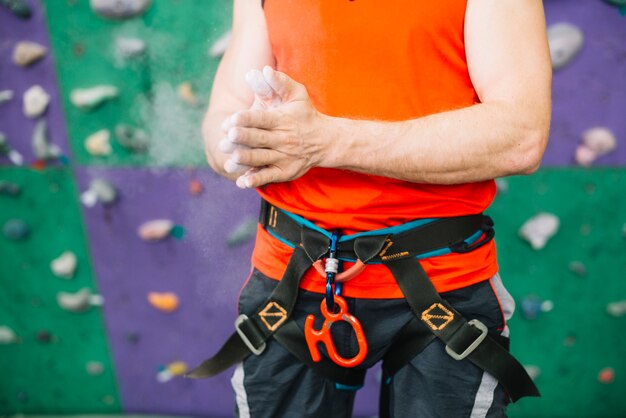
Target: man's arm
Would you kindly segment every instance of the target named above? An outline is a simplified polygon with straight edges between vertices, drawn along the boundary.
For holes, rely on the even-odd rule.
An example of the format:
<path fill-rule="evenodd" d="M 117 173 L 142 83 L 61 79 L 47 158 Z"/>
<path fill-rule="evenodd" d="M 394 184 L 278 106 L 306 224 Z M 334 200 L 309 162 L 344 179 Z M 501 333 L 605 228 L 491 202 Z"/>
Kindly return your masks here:
<path fill-rule="evenodd" d="M 250 108 L 254 100 L 254 95 L 244 80 L 247 72 L 252 68 L 260 68 L 266 65 L 273 65 L 274 61 L 267 33 L 264 14 L 261 5 L 261 0 L 235 0 L 233 7 L 233 24 L 231 40 L 219 66 L 214 80 L 209 107 L 204 119 L 202 127 L 206 155 L 210 166 L 218 173 L 233 180 L 242 174 L 234 169 L 228 174 L 224 168 L 224 164 L 230 156 L 220 149 L 219 143 L 226 136 L 221 127 L 224 120 L 236 112 Z"/>
<path fill-rule="evenodd" d="M 532 173 L 538 168 L 547 142 L 550 118 L 551 67 L 541 0 L 469 0 L 465 20 L 465 43 L 470 76 L 481 102 L 470 107 L 403 122 L 378 122 L 329 117 L 321 114 L 312 107 L 305 89 L 282 73 L 267 69 L 264 73 L 269 84 L 282 93 L 284 105 L 272 110 L 240 112 L 231 119 L 229 136 L 234 143 L 251 147 L 235 151 L 232 156 L 234 162 L 263 168 L 237 180 L 240 187 L 255 187 L 272 182 L 288 181 L 298 177 L 314 166 L 339 168 L 416 182 L 449 184 L 479 181 L 508 175 Z"/>

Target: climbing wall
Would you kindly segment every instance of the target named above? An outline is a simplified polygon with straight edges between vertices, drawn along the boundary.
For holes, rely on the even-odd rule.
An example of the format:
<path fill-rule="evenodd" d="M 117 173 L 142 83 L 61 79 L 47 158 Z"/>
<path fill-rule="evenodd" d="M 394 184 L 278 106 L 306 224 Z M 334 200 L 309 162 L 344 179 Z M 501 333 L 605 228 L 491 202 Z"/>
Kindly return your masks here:
<path fill-rule="evenodd" d="M 33 16 L 21 19 L 0 5 L 0 131 L 6 139 L 0 145 L 0 352 L 0 415 L 85 413 L 232 416 L 235 404 L 228 373 L 210 380 L 194 381 L 176 375 L 214 352 L 232 331 L 237 293 L 249 274 L 254 220 L 259 207 L 255 192 L 241 191 L 206 168 L 199 130 L 219 56 L 212 48 L 230 28 L 231 1 L 155 0 L 143 14 L 124 20 L 109 20 L 93 12 L 87 0 L 26 0 Z M 626 359 L 626 340 L 621 336 L 626 323 L 626 195 L 626 125 L 623 114 L 626 107 L 626 21 L 619 8 L 601 0 L 544 0 L 548 24 L 566 22 L 578 28 L 584 40 L 570 62 L 554 72 L 552 132 L 542 169 L 536 175 L 499 180 L 499 194 L 489 213 L 496 219 L 501 275 L 517 302 L 517 314 L 511 322 L 513 351 L 530 370 L 543 394 L 541 399 L 527 399 L 510 407 L 510 417 L 626 417 Z M 558 217 L 558 228 L 541 249 L 534 249 L 517 234 L 527 220 L 543 212 Z M 600 126 L 614 133 L 618 147 L 592 161 L 580 148 L 582 132 Z M 379 375 L 372 371 L 357 396 L 355 416 L 376 415 Z M 38 83 L 50 98 L 43 114 L 30 118 L 23 114 L 24 93 Z M 42 58 L 25 67 L 13 63 L 14 50 L 19 41 L 33 41 L 49 49 Z M 147 221 L 168 220 L 161 240 L 145 241 L 137 231 Z M 76 90 L 101 86 L 110 97 L 76 104 Z M 54 272 L 50 264 L 68 250 L 76 257 L 76 271 Z"/>

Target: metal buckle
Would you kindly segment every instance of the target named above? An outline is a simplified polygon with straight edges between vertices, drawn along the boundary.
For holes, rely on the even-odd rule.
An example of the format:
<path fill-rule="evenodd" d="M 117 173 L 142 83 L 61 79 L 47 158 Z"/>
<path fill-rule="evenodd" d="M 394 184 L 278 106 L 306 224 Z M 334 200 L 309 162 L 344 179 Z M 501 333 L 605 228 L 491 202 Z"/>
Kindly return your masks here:
<path fill-rule="evenodd" d="M 463 353 L 459 354 L 454 351 L 447 345 L 445 347 L 446 351 L 453 359 L 457 360 L 461 360 L 465 358 L 473 352 L 481 343 L 487 336 L 488 330 L 486 326 L 482 322 L 477 319 L 472 319 L 467 323 L 479 329 L 481 333 L 472 344 L 471 343 Z"/>
<path fill-rule="evenodd" d="M 249 340 L 245 333 L 240 329 L 240 325 L 248 319 L 247 315 L 242 314 L 235 320 L 235 325 L 236 331 L 244 343 L 250 350 L 254 355 L 260 355 L 264 351 L 266 347 L 265 341 L 257 350 L 254 346 Z"/>

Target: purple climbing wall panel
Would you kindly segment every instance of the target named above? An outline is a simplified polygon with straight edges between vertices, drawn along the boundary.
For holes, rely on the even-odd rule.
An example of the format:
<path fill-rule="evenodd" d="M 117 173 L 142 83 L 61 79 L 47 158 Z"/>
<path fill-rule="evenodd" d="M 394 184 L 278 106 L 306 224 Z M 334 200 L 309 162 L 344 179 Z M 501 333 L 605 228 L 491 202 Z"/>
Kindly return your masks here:
<path fill-rule="evenodd" d="M 254 192 L 239 190 L 207 170 L 193 171 L 182 169 L 129 169 L 79 168 L 77 172 L 79 190 L 84 191 L 93 177 L 105 178 L 119 189 L 119 201 L 111 207 L 97 206 L 84 211 L 95 271 L 102 294 L 106 301 L 104 308 L 106 326 L 117 370 L 121 400 L 126 412 L 152 412 L 202 415 L 208 413 L 226 416 L 231 414 L 234 407 L 228 372 L 211 380 L 178 379 L 159 384 L 155 378 L 159 367 L 175 361 L 184 361 L 192 365 L 213 354 L 233 331 L 237 294 L 250 272 L 251 240 L 230 248 L 226 243 L 227 237 L 245 218 L 258 216 L 258 200 Z M 146 220 L 169 218 L 186 230 L 183 239 L 169 237 L 162 242 L 146 243 L 137 236 L 137 229 Z M 148 305 L 147 294 L 152 291 L 177 293 L 180 301 L 178 311 L 164 314 Z M 193 178 L 204 184 L 204 192 L 195 198 L 189 194 L 189 183 Z"/>
<path fill-rule="evenodd" d="M 553 77 L 553 114 L 550 140 L 543 160 L 544 166 L 568 166 L 574 164 L 574 154 L 583 131 L 596 126 L 605 126 L 611 129 L 619 140 L 626 137 L 626 78 L 624 74 L 626 51 L 624 44 L 626 37 L 626 18 L 615 8 L 602 1 L 576 0 L 545 0 L 544 4 L 548 26 L 561 21 L 571 23 L 581 28 L 585 37 L 584 44 L 580 52 L 568 66 L 556 71 Z M 600 158 L 595 165 L 626 165 L 626 146 L 618 146 L 615 152 Z"/>
<path fill-rule="evenodd" d="M 33 162 L 35 158 L 31 148 L 31 139 L 36 121 L 25 116 L 22 109 L 22 98 L 25 91 L 33 85 L 38 84 L 50 95 L 50 103 L 44 116 L 48 123 L 50 142 L 59 146 L 64 156 L 68 154 L 67 134 L 60 103 L 59 91 L 54 66 L 54 57 L 50 50 L 42 60 L 27 68 L 23 69 L 13 64 L 13 55 L 15 42 L 26 40 L 39 43 L 49 49 L 49 41 L 45 18 L 41 8 L 34 6 L 32 19 L 26 21 L 15 18 L 4 7 L 0 7 L 0 91 L 7 90 L 13 90 L 13 99 L 0 105 L 0 131 L 6 134 L 9 145 L 20 153 L 24 158 L 24 163 L 28 164 Z M 0 157 L 0 164 L 10 164 L 8 159 Z"/>

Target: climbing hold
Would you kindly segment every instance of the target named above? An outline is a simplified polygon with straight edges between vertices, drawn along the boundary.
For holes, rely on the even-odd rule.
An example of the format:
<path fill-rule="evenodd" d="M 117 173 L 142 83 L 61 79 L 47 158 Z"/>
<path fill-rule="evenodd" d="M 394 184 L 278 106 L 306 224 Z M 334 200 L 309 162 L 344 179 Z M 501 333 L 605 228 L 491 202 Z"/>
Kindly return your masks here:
<path fill-rule="evenodd" d="M 171 363 L 164 367 L 161 367 L 157 375 L 157 381 L 161 383 L 165 383 L 175 377 L 183 375 L 187 372 L 188 368 L 187 364 L 181 361 L 177 361 Z"/>
<path fill-rule="evenodd" d="M 124 124 L 120 124 L 115 127 L 115 134 L 120 144 L 121 145 L 128 150 L 134 152 L 143 152 L 147 151 L 149 138 L 146 132 L 140 129 Z"/>
<path fill-rule="evenodd" d="M 62 309 L 73 312 L 83 312 L 87 310 L 92 306 L 98 306 L 103 304 L 103 298 L 99 295 L 94 295 L 89 288 L 84 288 L 75 293 L 63 292 L 57 292 L 57 302 Z"/>
<path fill-rule="evenodd" d="M 570 271 L 580 277 L 585 277 L 587 274 L 587 269 L 585 265 L 582 262 L 578 261 L 573 261 L 569 263 L 568 268 Z"/>
<path fill-rule="evenodd" d="M 32 15 L 32 10 L 25 0 L 0 0 L 0 5 L 4 6 L 4 7 L 8 8 L 11 13 L 20 18 L 25 20 L 30 18 Z"/>
<path fill-rule="evenodd" d="M 538 366 L 534 365 L 524 365 L 524 367 L 529 376 L 532 380 L 536 380 L 540 375 L 541 374 L 541 370 Z"/>
<path fill-rule="evenodd" d="M 174 225 L 170 232 L 170 235 L 176 239 L 179 240 L 183 238 L 185 234 L 185 228 L 180 225 Z"/>
<path fill-rule="evenodd" d="M 19 391 L 16 395 L 17 400 L 20 402 L 24 403 L 28 401 L 29 399 L 28 394 L 24 391 Z"/>
<path fill-rule="evenodd" d="M 163 312 L 170 313 L 176 310 L 179 305 L 179 301 L 177 296 L 175 293 L 169 292 L 162 293 L 156 292 L 150 292 L 148 295 L 148 302 L 155 308 Z"/>
<path fill-rule="evenodd" d="M 527 220 L 522 226 L 519 231 L 519 236 L 530 243 L 531 247 L 536 250 L 544 248 L 547 243 L 547 241 L 557 233 L 560 223 L 559 218 L 554 214 L 542 212 Z"/>
<path fill-rule="evenodd" d="M 536 319 L 541 313 L 548 312 L 553 309 L 553 302 L 549 300 L 544 300 L 539 297 L 535 295 L 530 295 L 523 298 L 521 304 L 522 311 L 522 315 L 525 319 L 532 320 Z"/>
<path fill-rule="evenodd" d="M 96 156 L 109 156 L 112 152 L 112 148 L 110 142 L 110 131 L 106 129 L 102 129 L 92 134 L 86 138 L 85 143 L 85 148 L 91 155 Z"/>
<path fill-rule="evenodd" d="M 136 344 L 138 343 L 140 339 L 140 335 L 138 333 L 134 332 L 130 333 L 129 332 L 126 336 L 126 340 L 130 343 L 132 344 Z"/>
<path fill-rule="evenodd" d="M 57 258 L 52 261 L 50 266 L 53 273 L 58 277 L 66 279 L 70 279 L 73 278 L 77 265 L 77 257 L 73 252 L 69 251 L 65 251 Z"/>
<path fill-rule="evenodd" d="M 11 100 L 12 100 L 14 94 L 12 90 L 4 90 L 0 91 L 0 104 L 2 104 Z"/>
<path fill-rule="evenodd" d="M 119 55 L 125 58 L 135 58 L 143 55 L 146 49 L 146 43 L 142 39 L 136 38 L 129 38 L 121 37 L 116 39 L 116 45 Z"/>
<path fill-rule="evenodd" d="M 213 58 L 217 58 L 222 56 L 225 52 L 229 44 L 232 32 L 231 30 L 228 30 L 215 41 L 212 45 L 209 51 L 209 56 Z"/>
<path fill-rule="evenodd" d="M 48 344 L 52 342 L 56 342 L 56 340 L 55 336 L 48 331 L 44 330 L 42 330 L 37 333 L 37 341 L 43 344 Z"/>
<path fill-rule="evenodd" d="M 93 376 L 97 376 L 102 375 L 104 371 L 104 367 L 103 363 L 96 361 L 88 361 L 86 365 L 86 370 L 89 375 Z"/>
<path fill-rule="evenodd" d="M 103 103 L 118 96 L 119 92 L 117 87 L 110 85 L 100 85 L 89 88 L 79 89 L 73 89 L 70 95 L 70 100 L 74 106 L 86 110 L 90 110 L 96 108 Z"/>
<path fill-rule="evenodd" d="M 93 12 L 102 17 L 109 19 L 124 20 L 139 16 L 145 12 L 149 7 L 151 3 L 151 0 L 90 0 L 90 4 Z"/>
<path fill-rule="evenodd" d="M 582 166 L 588 167 L 598 158 L 603 156 L 615 150 L 617 146 L 617 141 L 615 136 L 612 131 L 604 127 L 597 127 L 586 130 L 582 135 L 582 142 L 577 148 L 575 158 L 577 163 Z"/>
<path fill-rule="evenodd" d="M 19 166 L 23 164 L 23 158 L 21 154 L 17 151 L 12 149 L 8 143 L 5 133 L 0 132 L 0 156 L 7 156 L 14 164 Z"/>
<path fill-rule="evenodd" d="M 17 65 L 21 67 L 27 67 L 33 64 L 37 61 L 41 59 L 46 55 L 47 51 L 46 47 L 35 42 L 27 41 L 21 41 L 16 44 L 14 49 L 13 56 L 13 62 Z"/>
<path fill-rule="evenodd" d="M 497 192 L 498 194 L 502 194 L 507 192 L 509 187 L 508 180 L 503 178 L 499 178 L 495 180 L 496 184 Z"/>
<path fill-rule="evenodd" d="M 583 45 L 584 40 L 584 36 L 581 30 L 576 26 L 572 24 L 561 22 L 549 26 L 547 30 L 552 66 L 554 70 L 560 69 L 567 65 L 580 51 Z"/>
<path fill-rule="evenodd" d="M 248 217 L 233 230 L 228 236 L 227 240 L 227 244 L 230 248 L 244 243 L 249 240 L 255 235 L 258 221 L 256 217 Z"/>
<path fill-rule="evenodd" d="M 32 140 L 33 153 L 37 159 L 43 161 L 57 158 L 61 155 L 61 151 L 59 147 L 54 144 L 49 143 L 47 123 L 45 119 L 41 119 L 37 121 L 34 130 Z"/>
<path fill-rule="evenodd" d="M 17 184 L 9 182 L 10 181 L 0 180 L 0 195 L 15 197 L 20 195 L 21 191 L 21 187 Z"/>
<path fill-rule="evenodd" d="M 190 105 L 194 106 L 198 104 L 198 100 L 194 93 L 193 88 L 190 82 L 182 82 L 178 87 L 178 96 L 185 102 Z"/>
<path fill-rule="evenodd" d="M 87 207 L 93 207 L 98 201 L 105 205 L 110 205 L 116 201 L 118 193 L 114 186 L 107 180 L 100 178 L 95 178 L 90 183 L 88 190 L 82 193 L 80 197 L 81 202 Z"/>
<path fill-rule="evenodd" d="M 3 344 L 11 344 L 18 343 L 19 339 L 13 330 L 9 327 L 4 325 L 0 325 L 0 345 Z"/>
<path fill-rule="evenodd" d="M 3 233 L 5 237 L 11 240 L 16 241 L 23 240 L 27 238 L 30 233 L 30 229 L 27 224 L 23 221 L 19 219 L 10 219 L 3 225 Z"/>
<path fill-rule="evenodd" d="M 573 346 L 576 342 L 577 338 L 575 335 L 571 334 L 570 334 L 566 336 L 563 342 L 564 345 L 569 347 Z"/>
<path fill-rule="evenodd" d="M 613 302 L 608 304 L 607 307 L 607 311 L 611 316 L 616 317 L 621 317 L 625 315 L 626 315 L 626 300 L 620 300 L 622 301 Z"/>
<path fill-rule="evenodd" d="M 614 383 L 613 382 L 615 378 L 615 373 L 614 369 L 610 367 L 606 367 L 601 370 L 600 371 L 598 375 L 598 379 L 601 383 L 606 384 Z"/>
<path fill-rule="evenodd" d="M 138 229 L 138 233 L 139 237 L 145 241 L 158 241 L 163 239 L 169 236 L 174 224 L 171 220 L 167 219 L 158 219 L 143 223 Z"/>
<path fill-rule="evenodd" d="M 196 196 L 200 195 L 203 191 L 203 185 L 200 181 L 196 180 L 192 180 L 189 184 L 189 193 L 192 195 Z"/>
<path fill-rule="evenodd" d="M 25 91 L 23 98 L 23 111 L 25 115 L 30 118 L 35 118 L 41 116 L 45 111 L 50 101 L 50 97 L 40 85 L 34 85 Z"/>

